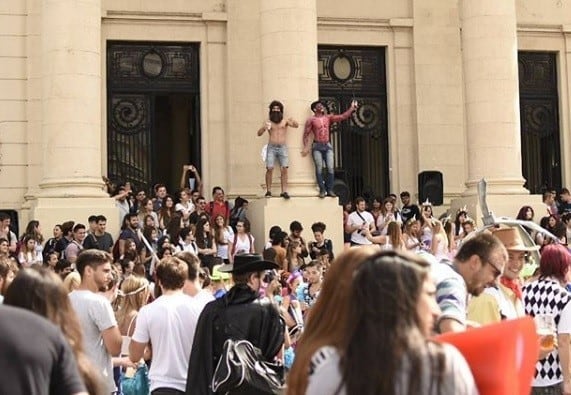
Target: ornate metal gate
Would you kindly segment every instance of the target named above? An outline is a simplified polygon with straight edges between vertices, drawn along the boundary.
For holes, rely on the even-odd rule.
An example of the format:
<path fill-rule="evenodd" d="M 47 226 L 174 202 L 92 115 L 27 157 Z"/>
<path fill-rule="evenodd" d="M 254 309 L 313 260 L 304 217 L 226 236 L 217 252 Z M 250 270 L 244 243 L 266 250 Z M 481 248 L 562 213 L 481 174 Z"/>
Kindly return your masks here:
<path fill-rule="evenodd" d="M 335 154 L 336 179 L 347 184 L 350 198 L 363 195 L 368 200 L 377 195 L 387 196 L 389 192 L 389 184 L 387 108 L 385 52 L 384 47 L 353 47 L 319 46 L 318 51 L 319 77 L 319 89 L 320 99 L 325 102 L 329 112 L 340 113 L 348 108 L 352 100 L 359 101 L 359 108 L 348 121 L 334 124 L 331 129 L 331 139 Z"/>
<path fill-rule="evenodd" d="M 523 176 L 527 181 L 525 186 L 533 193 L 540 194 L 546 189 L 561 189 L 560 136 L 558 105 L 559 101 L 557 83 L 556 54 L 546 52 L 519 52 L 519 74 L 521 133 L 522 170 Z"/>
<path fill-rule="evenodd" d="M 192 95 L 196 114 L 198 114 L 199 72 L 198 44 L 132 43 L 108 42 L 107 51 L 107 143 L 108 177 L 115 181 L 128 181 L 136 186 L 148 190 L 157 180 L 157 163 L 158 153 L 156 149 L 158 136 L 154 128 L 155 101 L 158 96 L 179 93 Z M 199 120 L 197 115 L 194 122 L 189 127 L 196 136 L 193 147 L 189 147 L 189 152 L 197 165 L 199 161 L 200 145 Z"/>

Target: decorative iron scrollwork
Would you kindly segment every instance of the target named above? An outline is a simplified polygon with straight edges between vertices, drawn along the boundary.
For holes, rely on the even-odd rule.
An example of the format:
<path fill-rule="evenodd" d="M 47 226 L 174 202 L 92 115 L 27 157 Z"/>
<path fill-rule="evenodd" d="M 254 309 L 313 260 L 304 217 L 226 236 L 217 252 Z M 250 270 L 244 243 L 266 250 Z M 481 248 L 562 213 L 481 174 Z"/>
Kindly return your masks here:
<path fill-rule="evenodd" d="M 129 44 L 110 42 L 108 46 L 108 85 L 110 89 L 118 88 L 123 89 L 127 88 L 138 91 L 177 90 L 184 89 L 188 92 L 199 92 L 199 74 L 198 47 L 193 45 L 143 44 Z"/>
<path fill-rule="evenodd" d="M 117 96 L 112 98 L 111 106 L 112 118 L 112 128 L 119 133 L 126 134 L 135 134 L 147 130 L 148 126 L 148 110 L 145 96 L 139 95 L 134 95 L 126 96 Z"/>
<path fill-rule="evenodd" d="M 546 101 L 537 102 L 525 101 L 522 105 L 522 114 L 524 121 L 522 127 L 522 131 L 525 133 L 531 133 L 541 138 L 548 137 L 554 133 L 554 114 L 553 103 Z"/>
<path fill-rule="evenodd" d="M 388 139 L 385 49 L 376 47 L 354 47 L 320 46 L 318 50 L 319 97 L 326 105 L 327 113 L 341 114 L 350 106 L 352 100 L 358 100 L 359 106 L 349 120 L 331 125 L 331 139 L 335 154 L 336 174 L 343 174 L 342 178 L 349 188 L 353 197 L 373 192 L 377 195 L 386 196 L 389 192 Z"/>

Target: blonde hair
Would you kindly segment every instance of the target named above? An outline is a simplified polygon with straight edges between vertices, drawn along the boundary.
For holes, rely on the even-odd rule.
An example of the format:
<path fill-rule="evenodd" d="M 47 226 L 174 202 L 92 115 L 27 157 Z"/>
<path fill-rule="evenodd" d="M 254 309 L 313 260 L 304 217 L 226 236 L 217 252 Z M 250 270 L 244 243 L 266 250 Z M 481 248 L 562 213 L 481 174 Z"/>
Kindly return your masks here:
<path fill-rule="evenodd" d="M 63 281 L 63 285 L 67 292 L 69 293 L 75 290 L 79 287 L 81 282 L 81 278 L 79 273 L 75 271 L 72 271 L 67 275 Z"/>
<path fill-rule="evenodd" d="M 146 304 L 146 300 L 148 296 L 148 291 L 149 281 L 145 278 L 140 276 L 132 275 L 123 281 L 121 287 L 119 306 L 116 315 L 119 326 L 122 325 L 131 312 L 138 311 Z"/>

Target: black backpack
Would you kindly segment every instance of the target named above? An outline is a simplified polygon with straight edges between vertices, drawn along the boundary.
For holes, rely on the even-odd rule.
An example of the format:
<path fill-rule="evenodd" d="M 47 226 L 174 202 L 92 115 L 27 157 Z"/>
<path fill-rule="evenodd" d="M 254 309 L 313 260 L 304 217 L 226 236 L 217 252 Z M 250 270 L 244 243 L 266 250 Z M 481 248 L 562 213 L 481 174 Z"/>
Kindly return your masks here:
<path fill-rule="evenodd" d="M 282 394 L 284 389 L 283 366 L 265 361 L 265 359 L 260 349 L 247 340 L 235 340 L 229 339 L 224 342 L 223 350 L 213 375 L 212 382 L 212 392 L 222 394 L 244 394 L 259 395 Z"/>

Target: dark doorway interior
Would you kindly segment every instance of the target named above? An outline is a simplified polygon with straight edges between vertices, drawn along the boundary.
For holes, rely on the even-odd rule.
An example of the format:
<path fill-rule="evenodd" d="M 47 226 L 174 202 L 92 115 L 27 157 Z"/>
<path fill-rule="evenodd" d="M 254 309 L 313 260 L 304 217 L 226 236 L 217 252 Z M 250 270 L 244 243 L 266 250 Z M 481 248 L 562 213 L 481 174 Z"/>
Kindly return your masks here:
<path fill-rule="evenodd" d="M 171 192 L 179 189 L 181 171 L 183 164 L 193 164 L 200 170 L 201 156 L 200 109 L 199 105 L 198 44 L 139 43 L 109 42 L 107 53 L 108 121 L 107 125 L 108 177 L 115 182 L 131 182 L 134 188 L 143 188 L 150 193 L 154 184 L 163 182 Z"/>
<path fill-rule="evenodd" d="M 174 95 L 159 95 L 155 97 L 155 120 L 152 132 L 153 150 L 153 156 L 151 160 L 153 178 L 167 184 L 168 190 L 173 191 L 179 188 L 182 164 L 191 164 L 199 166 L 200 141 L 199 136 L 195 127 L 194 100 L 191 95 Z"/>
<path fill-rule="evenodd" d="M 523 51 L 518 53 L 519 73 L 520 107 L 521 131 L 522 174 L 526 181 L 525 187 L 533 194 L 540 194 L 549 189 L 561 189 L 561 161 L 560 132 L 558 108 L 559 104 L 558 92 L 556 54 L 547 52 L 527 52 Z"/>

